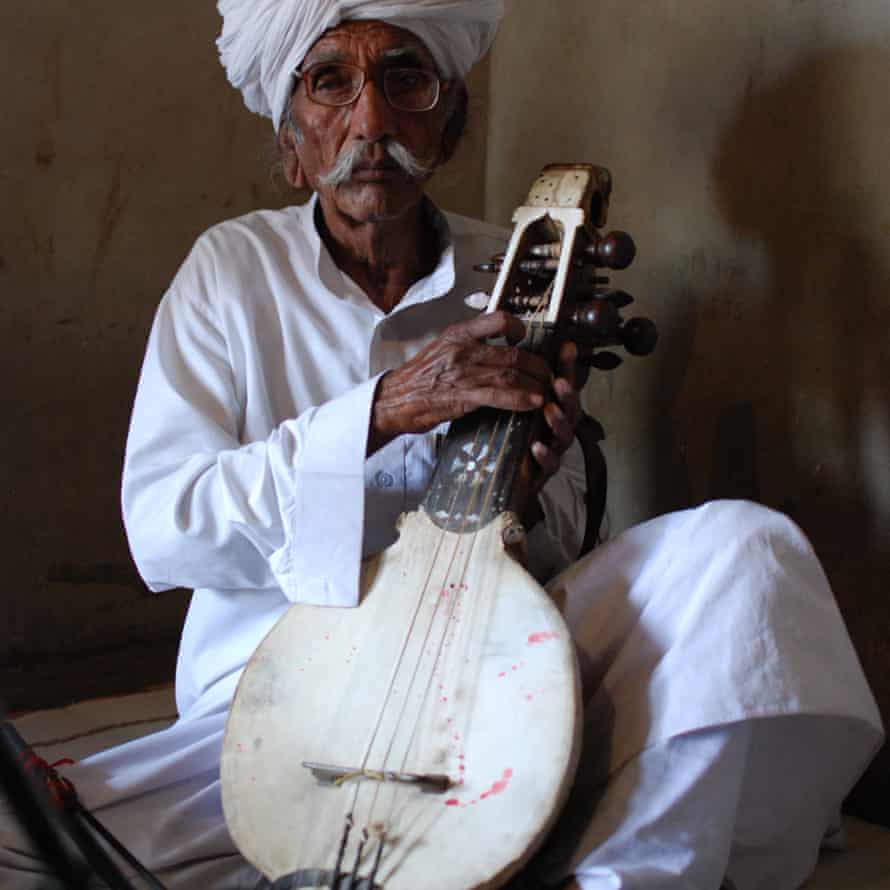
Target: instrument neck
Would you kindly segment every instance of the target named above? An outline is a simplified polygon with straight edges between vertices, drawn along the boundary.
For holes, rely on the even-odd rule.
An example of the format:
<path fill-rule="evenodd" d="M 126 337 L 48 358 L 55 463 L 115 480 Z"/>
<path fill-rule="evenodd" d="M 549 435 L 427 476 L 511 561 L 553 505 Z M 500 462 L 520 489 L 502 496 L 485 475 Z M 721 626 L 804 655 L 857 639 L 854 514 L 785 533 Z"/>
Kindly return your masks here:
<path fill-rule="evenodd" d="M 484 527 L 502 513 L 509 510 L 519 513 L 528 491 L 529 447 L 541 417 L 536 413 L 516 413 L 483 408 L 453 422 L 440 450 L 435 470 L 422 507 L 436 525 L 451 532 L 472 533 Z"/>

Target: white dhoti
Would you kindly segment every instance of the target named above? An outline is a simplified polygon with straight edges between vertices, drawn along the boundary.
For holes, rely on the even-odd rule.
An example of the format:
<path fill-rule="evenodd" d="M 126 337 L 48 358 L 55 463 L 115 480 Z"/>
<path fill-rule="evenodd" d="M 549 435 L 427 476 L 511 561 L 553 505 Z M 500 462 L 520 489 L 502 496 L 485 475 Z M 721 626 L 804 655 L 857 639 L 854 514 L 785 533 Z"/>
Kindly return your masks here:
<path fill-rule="evenodd" d="M 581 653 L 585 690 L 585 747 L 572 798 L 552 837 L 534 863 L 530 886 L 543 886 L 573 872 L 585 890 L 605 888 L 715 888 L 727 874 L 738 890 L 797 888 L 814 866 L 820 842 L 837 824 L 839 806 L 882 740 L 881 720 L 821 567 L 800 531 L 783 516 L 746 502 L 720 502 L 659 518 L 625 532 L 567 570 L 550 585 L 556 598 L 565 598 L 565 613 Z M 239 858 L 225 829 L 220 801 L 218 763 L 226 713 L 222 709 L 191 718 L 188 713 L 168 730 L 95 756 L 67 771 L 88 807 L 171 888 L 247 888 L 256 885 L 257 874 Z M 47 887 L 40 864 L 7 826 L 0 854 L 0 885 L 19 888 Z"/>

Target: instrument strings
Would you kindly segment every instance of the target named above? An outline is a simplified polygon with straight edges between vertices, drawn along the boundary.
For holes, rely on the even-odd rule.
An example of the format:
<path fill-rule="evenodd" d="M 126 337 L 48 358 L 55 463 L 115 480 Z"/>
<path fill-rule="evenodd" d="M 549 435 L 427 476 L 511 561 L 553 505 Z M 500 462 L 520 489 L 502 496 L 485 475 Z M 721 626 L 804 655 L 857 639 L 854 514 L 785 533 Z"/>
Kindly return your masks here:
<path fill-rule="evenodd" d="M 429 698 L 433 683 L 454 615 L 463 598 L 464 582 L 478 534 L 478 530 L 473 536 L 465 558 L 455 590 L 455 595 L 450 598 L 449 607 L 442 635 L 439 641 L 433 665 L 428 678 L 421 705 L 417 712 L 409 741 L 399 771 L 404 771 L 419 728 L 422 715 Z M 507 428 L 502 438 L 500 449 L 496 459 L 494 471 L 490 474 L 480 513 L 486 515 L 494 494 L 495 484 L 503 464 L 510 441 L 510 433 L 516 419 L 516 412 L 498 415 L 487 446 L 489 449 L 498 436 L 502 423 L 507 422 Z M 541 304 L 530 316 L 529 325 L 541 324 L 546 311 Z M 462 534 L 475 502 L 476 492 L 473 492 L 470 503 L 464 515 L 461 526 Z M 436 604 L 421 651 L 425 651 L 427 642 L 435 620 L 435 614 L 439 607 L 440 598 Z M 455 501 L 453 501 L 448 515 L 451 520 Z M 372 812 L 379 793 L 379 785 L 372 806 Z M 552 283 L 546 292 L 549 297 L 552 287 Z M 386 756 L 388 757 L 392 747 L 392 742 Z M 419 663 L 415 668 L 415 676 L 419 668 Z"/>
<path fill-rule="evenodd" d="M 476 538 L 474 533 L 463 564 L 459 569 L 453 595 L 449 597 L 449 602 L 441 635 L 436 646 L 436 653 L 419 704 L 411 733 L 400 770 L 405 769 L 421 718 L 426 707 L 445 643 L 452 624 L 452 619 L 462 598 L 463 583 Z M 428 650 L 428 646 L 440 609 L 443 597 L 437 595 L 419 652 L 394 730 L 384 757 L 384 769 L 402 727 L 411 692 L 420 676 L 420 666 Z M 445 583 L 452 577 L 463 534 L 476 503 L 478 492 L 477 488 L 471 494 L 445 574 Z M 448 520 L 450 524 L 461 493 L 469 482 L 465 479 L 456 489 L 449 508 Z M 423 588 L 415 610 L 419 611 L 430 589 L 432 569 Z M 485 448 L 490 449 L 497 437 L 502 418 L 498 417 Z M 369 816 L 370 821 L 381 790 L 379 784 L 375 789 Z M 442 530 L 437 547 L 437 556 L 447 538 L 446 531 Z M 474 440 L 474 452 L 478 446 L 480 434 L 477 430 Z M 493 490 L 493 482 L 489 480 L 489 489 Z"/>
<path fill-rule="evenodd" d="M 478 535 L 478 529 L 472 535 L 450 596 L 441 635 L 435 644 L 435 654 L 417 708 L 399 771 L 404 772 L 419 732 L 422 718 L 427 710 L 436 674 L 447 663 L 442 657 L 455 615 L 464 598 L 464 583 Z M 360 771 L 365 770 L 381 728 L 409 647 L 418 628 L 421 611 L 429 593 L 435 569 L 448 536 L 444 528 L 439 537 L 384 694 L 360 764 Z M 412 692 L 421 675 L 421 669 L 444 597 L 436 597 L 398 714 L 381 765 L 375 768 L 384 772 L 403 727 Z M 486 453 L 492 449 L 505 421 L 507 426 L 497 453 L 494 471 L 490 473 L 482 497 L 482 514 L 489 508 L 510 442 L 510 433 L 517 415 L 511 412 L 498 415 L 486 445 Z M 465 530 L 483 486 L 473 485 L 466 477 L 455 489 L 449 508 L 447 526 L 451 525 L 460 496 L 470 484 L 472 488 L 460 525 L 454 549 L 448 561 L 443 587 L 451 579 Z M 364 782 L 358 781 L 344 810 L 344 824 L 347 828 L 341 843 L 335 871 L 339 868 Z M 372 825 L 383 783 L 377 782 L 375 786 L 356 859 L 357 869 Z M 380 826 L 375 871 L 380 859 L 386 835 L 386 826 L 391 824 L 398 795 L 392 794 L 388 811 Z M 546 298 L 528 319 L 529 326 L 539 324 L 545 315 Z M 473 453 L 478 455 L 479 435 L 478 429 L 473 442 Z M 331 886 L 338 887 L 339 874 L 334 874 Z M 550 297 L 552 282 L 544 295 Z"/>
<path fill-rule="evenodd" d="M 431 580 L 447 537 L 444 530 L 440 535 L 413 610 L 407 631 L 402 643 L 385 691 L 378 714 L 366 745 L 359 770 L 365 770 L 375 742 L 379 733 L 399 675 L 404 665 L 405 656 L 416 630 L 421 610 L 430 589 Z M 398 737 L 405 710 L 410 700 L 430 634 L 438 613 L 441 598 L 437 597 L 434 609 L 424 636 L 424 642 L 412 673 L 383 763 L 379 767 L 380 772 L 386 769 L 386 762 Z M 350 824 L 356 810 L 363 783 L 358 781 L 352 793 L 351 799 L 344 808 L 344 824 Z M 382 786 L 376 783 L 370 810 L 363 831 L 366 837 L 372 822 L 373 812 Z M 457 485 L 449 507 L 448 518 L 452 520 L 459 497 L 463 489 Z M 445 577 L 451 577 L 452 570 L 459 546 L 451 555 Z M 480 434 L 478 430 L 473 445 L 477 448 Z M 422 712 L 426 699 L 425 695 L 420 704 Z M 462 533 L 466 522 L 466 515 L 461 528 Z"/>

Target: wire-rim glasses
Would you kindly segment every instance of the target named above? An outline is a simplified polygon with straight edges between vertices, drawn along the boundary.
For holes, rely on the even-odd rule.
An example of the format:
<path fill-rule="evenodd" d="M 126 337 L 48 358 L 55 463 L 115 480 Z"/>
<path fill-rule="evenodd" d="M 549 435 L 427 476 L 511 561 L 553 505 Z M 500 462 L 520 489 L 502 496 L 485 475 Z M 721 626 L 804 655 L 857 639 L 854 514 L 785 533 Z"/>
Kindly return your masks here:
<path fill-rule="evenodd" d="M 305 82 L 308 99 L 324 106 L 335 107 L 350 105 L 358 99 L 368 79 L 368 73 L 362 68 L 348 63 L 334 62 L 319 62 L 308 67 L 305 71 L 297 70 L 295 76 Z M 434 72 L 418 67 L 388 67 L 383 70 L 382 83 L 383 93 L 387 101 L 394 109 L 411 112 L 422 112 L 431 110 L 437 105 L 441 94 L 441 81 Z"/>

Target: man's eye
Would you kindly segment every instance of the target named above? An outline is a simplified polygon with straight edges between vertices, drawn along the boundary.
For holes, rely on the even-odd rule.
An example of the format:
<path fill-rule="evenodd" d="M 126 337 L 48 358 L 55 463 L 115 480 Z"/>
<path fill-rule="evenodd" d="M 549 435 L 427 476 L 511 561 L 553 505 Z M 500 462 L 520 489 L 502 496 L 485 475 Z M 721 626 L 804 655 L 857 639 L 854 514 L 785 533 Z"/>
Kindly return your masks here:
<path fill-rule="evenodd" d="M 424 72 L 420 70 L 411 70 L 401 69 L 390 71 L 390 80 L 392 85 L 402 90 L 411 90 L 426 86 L 429 79 L 428 75 Z"/>
<path fill-rule="evenodd" d="M 333 68 L 328 68 L 313 73 L 312 87 L 314 91 L 327 92 L 335 92 L 350 88 L 351 78 L 349 73 L 341 69 Z"/>

